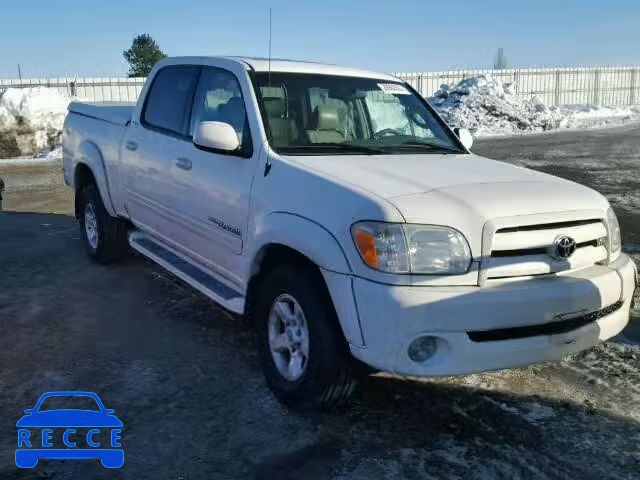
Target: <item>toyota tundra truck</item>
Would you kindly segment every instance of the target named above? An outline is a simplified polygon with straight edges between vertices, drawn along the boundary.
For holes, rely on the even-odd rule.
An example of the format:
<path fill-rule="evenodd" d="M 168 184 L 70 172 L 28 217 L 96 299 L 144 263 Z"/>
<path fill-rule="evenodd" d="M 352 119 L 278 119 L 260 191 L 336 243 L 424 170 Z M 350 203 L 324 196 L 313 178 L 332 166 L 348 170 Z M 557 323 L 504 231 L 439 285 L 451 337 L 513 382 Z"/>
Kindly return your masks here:
<path fill-rule="evenodd" d="M 136 105 L 72 103 L 63 128 L 64 178 L 75 191 L 75 210 L 87 255 L 99 263 L 115 262 L 135 250 L 234 313 L 247 315 L 255 329 L 260 360 L 269 386 L 284 402 L 301 407 L 326 407 L 347 401 L 360 374 L 376 370 L 411 376 L 451 376 L 550 361 L 593 346 L 619 333 L 627 324 L 637 279 L 637 267 L 621 250 L 621 234 L 616 215 L 605 198 L 593 190 L 567 180 L 474 155 L 470 150 L 473 136 L 465 129 L 450 129 L 431 106 L 409 85 L 394 76 L 351 68 L 305 62 L 228 57 L 185 57 L 164 59 L 153 68 Z"/>

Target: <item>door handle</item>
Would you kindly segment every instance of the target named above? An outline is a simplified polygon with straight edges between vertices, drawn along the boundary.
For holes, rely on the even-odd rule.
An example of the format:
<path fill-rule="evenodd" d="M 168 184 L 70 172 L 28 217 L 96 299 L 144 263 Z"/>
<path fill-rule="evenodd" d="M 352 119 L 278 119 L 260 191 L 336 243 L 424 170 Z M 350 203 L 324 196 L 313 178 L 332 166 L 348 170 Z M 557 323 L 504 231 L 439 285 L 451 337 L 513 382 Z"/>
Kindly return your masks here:
<path fill-rule="evenodd" d="M 132 141 L 127 141 L 125 144 L 125 148 L 131 151 L 135 151 L 138 149 L 138 145 L 136 142 Z"/>
<path fill-rule="evenodd" d="M 192 166 L 192 161 L 186 158 L 178 158 L 176 161 L 176 166 L 184 170 L 191 170 Z"/>

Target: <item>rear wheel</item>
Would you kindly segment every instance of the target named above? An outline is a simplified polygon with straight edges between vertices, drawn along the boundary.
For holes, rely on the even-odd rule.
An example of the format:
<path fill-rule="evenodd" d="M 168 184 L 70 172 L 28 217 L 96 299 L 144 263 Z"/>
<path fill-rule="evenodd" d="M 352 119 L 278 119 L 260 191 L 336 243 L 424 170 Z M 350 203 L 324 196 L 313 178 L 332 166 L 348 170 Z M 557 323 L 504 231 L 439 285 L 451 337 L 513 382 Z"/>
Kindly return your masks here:
<path fill-rule="evenodd" d="M 290 405 L 303 408 L 330 407 L 345 403 L 353 392 L 356 382 L 354 363 L 319 272 L 305 266 L 293 265 L 282 265 L 267 273 L 257 287 L 258 291 L 253 313 L 261 362 L 269 386 L 282 401 Z"/>
<path fill-rule="evenodd" d="M 127 236 L 128 226 L 124 221 L 111 217 L 105 208 L 96 185 L 89 185 L 79 192 L 78 214 L 82 239 L 86 251 L 92 259 L 100 263 L 111 263 L 119 260 L 127 256 L 129 252 L 128 240 Z"/>

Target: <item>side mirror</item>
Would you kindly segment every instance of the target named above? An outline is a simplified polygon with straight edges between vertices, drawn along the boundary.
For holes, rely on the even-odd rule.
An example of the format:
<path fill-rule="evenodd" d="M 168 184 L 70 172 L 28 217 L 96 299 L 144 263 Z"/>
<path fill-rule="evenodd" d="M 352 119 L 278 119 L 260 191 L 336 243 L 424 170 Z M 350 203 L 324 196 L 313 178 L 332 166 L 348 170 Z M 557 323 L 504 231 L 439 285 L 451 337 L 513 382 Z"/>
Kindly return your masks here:
<path fill-rule="evenodd" d="M 196 127 L 193 136 L 193 142 L 195 146 L 203 149 L 221 152 L 232 152 L 239 149 L 240 145 L 237 133 L 232 126 L 226 123 L 213 121 L 202 121 Z"/>
<path fill-rule="evenodd" d="M 104 413 L 109 414 L 111 414 L 115 412 L 115 410 L 113 409 L 106 409 L 105 408 Z"/>
<path fill-rule="evenodd" d="M 469 130 L 465 128 L 454 128 L 454 132 L 458 137 L 463 145 L 466 149 L 470 149 L 473 144 L 473 137 Z"/>
<path fill-rule="evenodd" d="M 31 414 L 34 413 L 34 409 L 26 409 L 23 411 L 27 414 Z"/>

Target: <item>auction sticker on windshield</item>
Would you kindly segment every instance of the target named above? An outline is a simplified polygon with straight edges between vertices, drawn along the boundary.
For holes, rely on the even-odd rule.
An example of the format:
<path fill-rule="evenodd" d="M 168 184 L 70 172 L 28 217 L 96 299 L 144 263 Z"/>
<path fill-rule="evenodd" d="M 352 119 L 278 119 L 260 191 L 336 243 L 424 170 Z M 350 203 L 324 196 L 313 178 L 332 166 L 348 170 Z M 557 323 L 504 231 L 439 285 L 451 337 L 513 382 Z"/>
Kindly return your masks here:
<path fill-rule="evenodd" d="M 400 84 L 384 83 L 378 83 L 378 87 L 386 94 L 395 94 L 410 95 L 411 93 L 404 86 Z"/>

